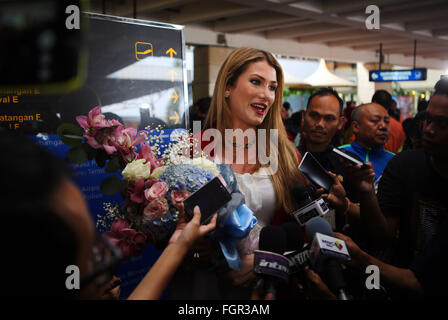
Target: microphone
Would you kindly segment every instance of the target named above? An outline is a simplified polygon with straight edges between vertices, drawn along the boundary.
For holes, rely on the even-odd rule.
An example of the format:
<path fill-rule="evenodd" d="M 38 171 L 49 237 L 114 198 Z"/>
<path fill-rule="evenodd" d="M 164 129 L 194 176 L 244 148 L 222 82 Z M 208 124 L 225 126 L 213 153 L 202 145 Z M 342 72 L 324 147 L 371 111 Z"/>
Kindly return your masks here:
<path fill-rule="evenodd" d="M 293 215 L 299 224 L 303 226 L 311 219 L 315 217 L 324 217 L 330 210 L 326 202 L 320 197 L 313 201 L 310 192 L 311 192 L 310 188 L 301 184 L 298 184 L 292 188 L 292 195 L 295 200 L 303 206 L 300 209 L 293 212 Z"/>
<path fill-rule="evenodd" d="M 264 288 L 265 293 L 271 293 L 275 297 L 277 292 L 276 287 L 287 283 L 289 278 L 289 260 L 281 254 L 283 254 L 287 246 L 287 242 L 286 235 L 282 228 L 278 226 L 266 226 L 261 230 L 259 240 L 259 250 L 254 250 L 254 272 L 259 275 L 259 279 L 256 285 L 256 288 Z"/>
<path fill-rule="evenodd" d="M 324 281 L 334 293 L 336 293 L 340 300 L 347 300 L 345 292 L 346 283 L 343 277 L 341 265 L 340 262 L 345 262 L 350 260 L 350 256 L 343 240 L 334 238 L 332 230 L 327 221 L 319 217 L 316 217 L 309 220 L 305 225 L 307 239 L 309 240 L 313 239 L 310 250 L 310 259 L 311 267 L 322 277 Z"/>
<path fill-rule="evenodd" d="M 309 246 L 304 247 L 305 241 L 302 229 L 296 222 L 288 222 L 278 226 L 282 228 L 285 233 L 287 242 L 286 249 L 289 252 L 285 255 L 290 261 L 289 269 L 290 275 L 298 273 L 303 270 L 304 267 L 309 265 L 309 251 L 308 253 Z"/>

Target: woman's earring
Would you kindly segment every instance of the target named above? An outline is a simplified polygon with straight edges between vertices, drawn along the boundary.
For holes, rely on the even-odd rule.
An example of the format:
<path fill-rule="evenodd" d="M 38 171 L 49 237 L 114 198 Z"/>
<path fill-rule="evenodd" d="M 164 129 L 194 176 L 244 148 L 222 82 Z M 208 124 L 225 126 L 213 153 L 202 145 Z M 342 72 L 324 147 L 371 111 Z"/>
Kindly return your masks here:
<path fill-rule="evenodd" d="M 229 98 L 230 94 L 229 92 L 225 92 L 225 98 Z"/>

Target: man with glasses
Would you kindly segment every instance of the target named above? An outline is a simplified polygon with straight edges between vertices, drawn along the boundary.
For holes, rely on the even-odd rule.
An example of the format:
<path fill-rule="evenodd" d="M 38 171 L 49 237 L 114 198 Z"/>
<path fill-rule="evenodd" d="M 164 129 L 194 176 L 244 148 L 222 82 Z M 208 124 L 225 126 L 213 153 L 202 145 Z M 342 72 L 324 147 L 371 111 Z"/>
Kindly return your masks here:
<path fill-rule="evenodd" d="M 375 196 L 372 184 L 361 180 L 357 185 L 361 192 L 361 220 L 366 230 L 374 243 L 395 247 L 395 258 L 393 264 L 400 267 L 409 267 L 416 257 L 426 256 L 431 247 L 431 240 L 441 231 L 441 226 L 448 218 L 448 197 L 446 192 L 448 183 L 448 79 L 441 79 L 435 86 L 435 90 L 426 112 L 426 118 L 423 125 L 422 149 L 404 151 L 390 160 L 379 183 L 378 200 Z"/>

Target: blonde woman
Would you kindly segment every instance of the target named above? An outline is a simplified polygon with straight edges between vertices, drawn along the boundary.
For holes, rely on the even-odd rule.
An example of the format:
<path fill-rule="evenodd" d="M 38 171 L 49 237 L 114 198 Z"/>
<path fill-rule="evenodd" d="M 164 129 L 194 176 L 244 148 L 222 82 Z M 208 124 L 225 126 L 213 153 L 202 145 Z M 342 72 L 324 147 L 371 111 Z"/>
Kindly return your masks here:
<path fill-rule="evenodd" d="M 293 143 L 289 141 L 281 116 L 283 89 L 283 73 L 281 67 L 273 55 L 265 51 L 251 48 L 240 48 L 233 51 L 227 58 L 222 65 L 217 78 L 210 108 L 205 121 L 204 131 L 195 135 L 195 139 L 201 139 L 202 150 L 216 161 L 225 163 L 231 166 L 237 178 L 239 188 L 245 197 L 246 204 L 254 213 L 259 222 L 247 238 L 241 241 L 238 251 L 244 266 L 239 270 L 233 270 L 225 273 L 228 281 L 214 281 L 214 275 L 203 272 L 198 277 L 194 272 L 189 275 L 181 274 L 177 279 L 184 283 L 183 287 L 190 287 L 191 291 L 186 291 L 191 299 L 202 298 L 207 299 L 249 299 L 251 284 L 255 277 L 253 271 L 253 251 L 258 249 L 258 236 L 262 227 L 272 224 L 279 224 L 293 217 L 289 214 L 298 207 L 291 195 L 291 188 L 303 180 L 298 168 L 300 156 Z M 204 282 L 197 297 L 190 286 L 200 287 L 199 282 Z M 260 154 L 269 157 L 269 162 L 260 160 Z M 175 294 L 173 298 L 187 298 L 189 297 Z M 176 281 L 173 281 L 173 290 L 176 286 Z M 190 280 L 190 285 L 185 284 Z"/>
<path fill-rule="evenodd" d="M 222 160 L 230 165 L 239 178 L 245 174 L 254 175 L 261 172 L 271 173 L 260 187 L 261 192 L 271 190 L 270 199 L 272 209 L 270 213 L 265 212 L 266 217 L 260 217 L 263 222 L 269 223 L 276 217 L 275 224 L 280 223 L 284 218 L 278 218 L 273 214 L 280 209 L 290 214 L 296 206 L 291 196 L 290 189 L 297 183 L 302 181 L 302 177 L 297 168 L 300 161 L 300 156 L 295 147 L 288 139 L 281 115 L 283 92 L 283 72 L 281 66 L 272 54 L 265 51 L 251 48 L 241 48 L 233 51 L 224 62 L 218 75 L 210 108 L 204 126 L 205 131 L 211 128 L 217 129 L 223 138 L 222 145 Z M 226 137 L 226 129 L 256 132 L 255 138 L 260 137 L 258 130 L 266 129 L 266 139 L 257 142 L 249 141 L 248 135 L 243 143 L 238 143 L 235 138 L 230 144 Z M 258 154 L 257 148 L 265 148 L 270 158 L 278 163 L 262 166 L 258 158 L 252 161 Z M 271 146 L 271 133 L 277 133 L 277 145 Z M 238 149 L 244 149 L 244 160 L 241 156 L 237 159 Z M 225 156 L 230 151 L 234 157 Z M 229 144 L 234 150 L 228 149 Z M 209 141 L 202 141 L 203 145 Z"/>

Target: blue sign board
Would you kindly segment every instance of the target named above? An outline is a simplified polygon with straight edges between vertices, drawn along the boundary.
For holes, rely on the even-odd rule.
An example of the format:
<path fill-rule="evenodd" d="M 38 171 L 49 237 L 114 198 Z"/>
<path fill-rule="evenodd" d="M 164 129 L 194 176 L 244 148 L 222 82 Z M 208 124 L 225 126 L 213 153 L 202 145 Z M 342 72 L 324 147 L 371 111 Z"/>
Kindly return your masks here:
<path fill-rule="evenodd" d="M 414 69 L 410 70 L 373 70 L 369 72 L 369 81 L 374 82 L 381 82 L 404 81 L 423 81 L 427 79 L 427 69 Z"/>

